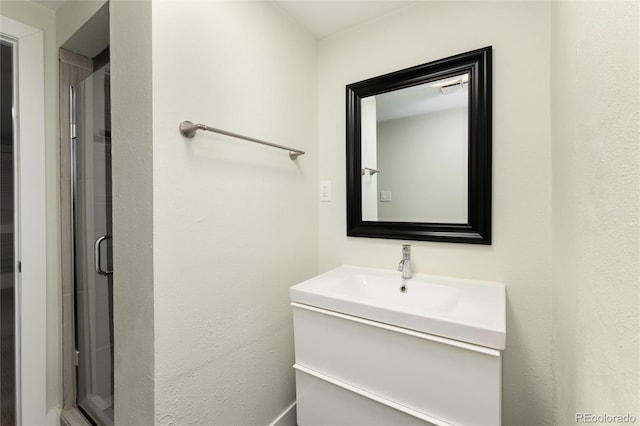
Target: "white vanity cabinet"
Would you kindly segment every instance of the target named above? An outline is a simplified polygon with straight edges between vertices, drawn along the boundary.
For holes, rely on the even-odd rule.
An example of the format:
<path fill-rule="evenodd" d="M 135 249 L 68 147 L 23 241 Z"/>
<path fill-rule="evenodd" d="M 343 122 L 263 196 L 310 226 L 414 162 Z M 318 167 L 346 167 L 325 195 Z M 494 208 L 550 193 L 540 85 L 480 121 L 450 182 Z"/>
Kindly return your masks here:
<path fill-rule="evenodd" d="M 310 306 L 293 302 L 298 426 L 324 425 L 499 425 L 501 414 L 501 351 L 435 336 Z"/>
<path fill-rule="evenodd" d="M 291 287 L 295 345 L 295 364 L 298 426 L 378 425 L 382 426 L 409 425 L 486 425 L 497 426 L 501 424 L 501 363 L 506 341 L 506 292 L 504 283 L 417 274 L 410 279 L 402 278 L 398 272 L 344 265 Z"/>

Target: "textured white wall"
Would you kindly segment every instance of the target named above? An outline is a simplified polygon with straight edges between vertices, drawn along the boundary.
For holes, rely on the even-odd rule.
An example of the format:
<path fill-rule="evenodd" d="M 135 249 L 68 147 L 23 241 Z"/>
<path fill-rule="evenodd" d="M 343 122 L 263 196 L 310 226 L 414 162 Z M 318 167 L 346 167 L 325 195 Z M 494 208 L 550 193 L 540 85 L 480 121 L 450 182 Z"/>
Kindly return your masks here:
<path fill-rule="evenodd" d="M 154 256 L 153 179 L 154 141 L 153 137 L 151 8 L 153 4 L 149 1 L 115 1 L 110 3 L 111 32 L 110 36 L 111 72 L 113 198 L 113 233 L 115 377 L 115 423 L 121 425 L 154 425 L 155 381 L 154 324 Z"/>
<path fill-rule="evenodd" d="M 287 288 L 317 273 L 318 238 L 316 42 L 277 7 L 267 2 L 193 2 L 153 1 L 153 188 L 155 333 L 155 423 L 192 424 L 269 424 L 294 401 L 293 347 L 292 320 Z M 185 119 L 304 150 L 308 153 L 292 162 L 287 152 L 207 132 L 200 132 L 191 140 L 179 135 L 178 124 Z"/>
<path fill-rule="evenodd" d="M 551 186 L 549 110 L 549 4 L 544 2 L 419 2 L 384 17 L 322 40 L 319 45 L 319 120 L 320 178 L 333 180 L 334 202 L 320 204 L 320 269 L 324 271 L 343 263 L 389 268 L 394 268 L 401 256 L 401 241 L 345 237 L 345 85 L 374 76 L 493 44 L 493 149 L 493 246 L 482 246 L 411 241 L 414 269 L 419 272 L 504 281 L 507 285 L 507 341 L 503 370 L 504 396 L 503 421 L 505 425 L 538 425 L 551 423 L 552 401 L 551 349 Z"/>
<path fill-rule="evenodd" d="M 639 210 L 639 9 L 637 1 L 617 2 L 583 2 L 553 1 L 552 6 L 551 83 L 553 168 L 554 382 L 555 398 L 554 423 L 560 425 L 576 424 L 576 413 L 620 415 L 631 414 L 640 419 L 639 360 Z"/>

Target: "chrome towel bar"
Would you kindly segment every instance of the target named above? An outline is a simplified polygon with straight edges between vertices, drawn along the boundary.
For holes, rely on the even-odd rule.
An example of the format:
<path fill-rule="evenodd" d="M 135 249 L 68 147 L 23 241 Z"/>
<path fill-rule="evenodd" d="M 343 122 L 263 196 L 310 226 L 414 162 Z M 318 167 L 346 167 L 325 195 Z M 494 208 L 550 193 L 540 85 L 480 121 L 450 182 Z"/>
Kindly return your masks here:
<path fill-rule="evenodd" d="M 299 155 L 305 155 L 304 151 L 291 148 L 281 145 L 245 136 L 231 132 L 215 128 L 202 124 L 195 124 L 189 121 L 182 121 L 179 126 L 179 130 L 182 135 L 188 138 L 193 138 L 197 130 L 204 130 L 221 134 L 269 146 L 289 151 L 289 157 L 293 160 L 297 159 Z"/>

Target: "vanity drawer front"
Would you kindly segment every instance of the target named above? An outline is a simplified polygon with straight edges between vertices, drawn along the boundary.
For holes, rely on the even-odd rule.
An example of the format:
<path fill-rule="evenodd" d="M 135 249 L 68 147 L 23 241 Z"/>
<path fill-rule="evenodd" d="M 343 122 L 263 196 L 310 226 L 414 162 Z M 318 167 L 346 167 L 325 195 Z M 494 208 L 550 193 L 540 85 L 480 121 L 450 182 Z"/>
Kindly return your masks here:
<path fill-rule="evenodd" d="M 500 351 L 454 341 L 302 305 L 293 305 L 296 363 L 328 376 L 448 423 L 459 425 L 499 425 L 501 413 L 501 355 Z"/>
<path fill-rule="evenodd" d="M 297 425 L 302 426 L 325 426 L 330 425 L 335 426 L 356 425 L 379 426 L 387 426 L 391 425 L 398 426 L 435 426 L 439 424 L 429 422 L 413 416 L 355 392 L 302 371 L 296 369 L 297 411 Z"/>

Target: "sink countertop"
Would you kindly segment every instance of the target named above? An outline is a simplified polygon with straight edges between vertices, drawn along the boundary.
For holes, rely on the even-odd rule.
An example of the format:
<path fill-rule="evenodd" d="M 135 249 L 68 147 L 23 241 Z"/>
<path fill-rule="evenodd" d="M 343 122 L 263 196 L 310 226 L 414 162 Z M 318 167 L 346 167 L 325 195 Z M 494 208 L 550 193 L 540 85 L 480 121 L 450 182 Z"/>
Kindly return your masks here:
<path fill-rule="evenodd" d="M 399 271 L 344 265 L 290 287 L 291 301 L 404 328 L 500 350 L 504 350 L 506 341 L 505 285 L 499 282 L 476 280 L 421 274 L 416 274 L 410 279 L 403 280 Z M 404 283 L 407 292 L 400 291 Z"/>

